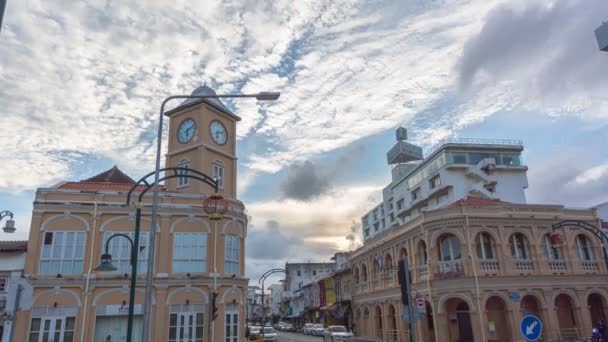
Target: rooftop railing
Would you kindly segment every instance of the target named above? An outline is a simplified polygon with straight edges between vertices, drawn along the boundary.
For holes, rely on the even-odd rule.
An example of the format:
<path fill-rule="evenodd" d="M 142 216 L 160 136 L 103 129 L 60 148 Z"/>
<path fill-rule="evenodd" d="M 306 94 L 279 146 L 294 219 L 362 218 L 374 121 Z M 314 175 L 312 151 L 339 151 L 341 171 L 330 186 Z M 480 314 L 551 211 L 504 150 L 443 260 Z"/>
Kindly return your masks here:
<path fill-rule="evenodd" d="M 523 145 L 522 140 L 512 139 L 505 139 L 483 138 L 461 138 L 450 137 L 441 140 L 427 150 L 425 151 L 424 155 L 428 157 L 433 153 L 439 149 L 444 145 L 449 144 L 481 144 L 502 145 L 519 146 Z"/>

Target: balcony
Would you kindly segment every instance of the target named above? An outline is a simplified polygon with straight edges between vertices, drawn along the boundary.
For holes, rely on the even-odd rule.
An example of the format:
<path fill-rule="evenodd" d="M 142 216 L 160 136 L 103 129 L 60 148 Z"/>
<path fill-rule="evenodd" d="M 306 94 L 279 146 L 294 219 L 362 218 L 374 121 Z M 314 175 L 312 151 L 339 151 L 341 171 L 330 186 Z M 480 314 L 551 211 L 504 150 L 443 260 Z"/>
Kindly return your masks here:
<path fill-rule="evenodd" d="M 521 273 L 532 273 L 534 270 L 534 265 L 533 260 L 529 259 L 514 259 L 513 262 L 515 271 Z"/>
<path fill-rule="evenodd" d="M 554 260 L 547 260 L 547 266 L 550 272 L 555 273 L 565 273 L 567 269 L 567 265 L 566 260 L 556 259 Z"/>
<path fill-rule="evenodd" d="M 452 260 L 450 261 L 440 261 L 436 264 L 438 264 L 438 269 L 437 278 L 448 278 L 459 277 L 464 276 L 465 272 L 464 271 L 463 260 Z"/>
<path fill-rule="evenodd" d="M 581 267 L 584 271 L 585 273 L 590 274 L 594 274 L 598 272 L 599 268 L 598 263 L 599 265 L 598 261 L 594 260 L 590 260 L 588 261 L 581 261 Z"/>
<path fill-rule="evenodd" d="M 486 273 L 494 273 L 494 274 L 498 273 L 499 269 L 499 261 L 496 259 L 481 259 L 483 260 L 479 260 L 480 266 L 480 271 Z"/>
<path fill-rule="evenodd" d="M 419 279 L 426 279 L 428 276 L 428 265 L 422 265 L 417 267 L 416 268 L 416 272 Z"/>

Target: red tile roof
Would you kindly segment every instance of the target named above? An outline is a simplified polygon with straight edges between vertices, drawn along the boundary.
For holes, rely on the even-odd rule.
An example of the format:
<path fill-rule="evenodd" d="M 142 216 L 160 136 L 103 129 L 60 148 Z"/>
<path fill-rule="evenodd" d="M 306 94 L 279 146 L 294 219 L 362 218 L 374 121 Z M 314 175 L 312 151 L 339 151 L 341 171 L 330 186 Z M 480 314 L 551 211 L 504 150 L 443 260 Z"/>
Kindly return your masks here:
<path fill-rule="evenodd" d="M 488 199 L 479 197 L 471 196 L 467 196 L 460 199 L 449 205 L 448 207 L 457 207 L 462 206 L 473 207 L 477 207 L 494 206 L 504 202 L 494 199 Z"/>
<path fill-rule="evenodd" d="M 135 184 L 135 181 L 126 174 L 115 165 L 110 169 L 108 170 L 89 178 L 82 180 L 84 182 L 103 182 L 118 183 L 122 183 Z"/>
<path fill-rule="evenodd" d="M 0 252 L 2 252 L 23 251 L 23 252 L 27 251 L 27 245 L 28 241 L 21 241 L 17 240 L 15 241 L 0 241 Z"/>
<path fill-rule="evenodd" d="M 58 186 L 59 189 L 77 190 L 88 191 L 107 191 L 124 192 L 128 192 L 134 184 L 124 183 L 102 182 L 93 182 L 81 181 L 79 182 L 67 182 L 63 183 Z M 140 185 L 136 188 L 135 192 L 139 192 L 143 191 L 147 187 L 144 185 Z M 163 186 L 160 186 L 160 192 L 165 190 Z"/>

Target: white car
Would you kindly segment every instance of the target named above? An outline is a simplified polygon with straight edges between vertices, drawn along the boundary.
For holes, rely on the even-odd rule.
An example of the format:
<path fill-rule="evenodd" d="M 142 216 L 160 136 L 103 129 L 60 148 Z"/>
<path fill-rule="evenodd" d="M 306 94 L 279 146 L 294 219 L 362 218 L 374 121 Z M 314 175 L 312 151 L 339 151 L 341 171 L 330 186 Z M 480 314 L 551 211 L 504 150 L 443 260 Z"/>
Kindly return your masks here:
<path fill-rule="evenodd" d="M 324 342 L 332 342 L 351 341 L 353 337 L 353 334 L 349 332 L 344 326 L 330 326 L 325 333 L 323 339 Z"/>
<path fill-rule="evenodd" d="M 312 335 L 312 332 L 314 325 L 313 323 L 305 323 L 305 324 L 302 331 L 304 335 Z"/>
<path fill-rule="evenodd" d="M 325 332 L 325 329 L 323 324 L 315 324 L 313 327 L 312 331 L 312 335 L 317 336 L 324 336 Z"/>
<path fill-rule="evenodd" d="M 270 327 L 264 327 L 263 330 L 264 341 L 277 341 L 277 334 L 274 328 Z"/>

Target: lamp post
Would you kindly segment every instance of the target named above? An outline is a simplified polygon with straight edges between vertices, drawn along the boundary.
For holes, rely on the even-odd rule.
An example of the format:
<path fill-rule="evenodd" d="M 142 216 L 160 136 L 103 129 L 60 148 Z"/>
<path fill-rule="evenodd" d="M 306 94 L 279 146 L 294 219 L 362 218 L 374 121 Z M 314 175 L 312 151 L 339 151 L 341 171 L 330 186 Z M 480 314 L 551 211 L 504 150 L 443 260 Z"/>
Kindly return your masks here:
<path fill-rule="evenodd" d="M 162 181 L 174 178 L 186 178 L 198 180 L 210 186 L 214 189 L 213 202 L 204 201 L 211 207 L 223 211 L 218 213 L 213 213 L 209 215 L 215 219 L 220 219 L 227 209 L 227 204 L 222 204 L 223 198 L 217 193 L 219 185 L 217 179 L 212 178 L 199 171 L 187 168 L 179 167 L 169 167 L 160 169 L 165 174 L 157 181 Z M 126 202 L 127 206 L 131 205 L 131 199 L 134 191 L 140 191 L 137 200 L 136 204 L 135 225 L 134 238 L 132 242 L 132 250 L 139 251 L 139 239 L 141 224 L 141 214 L 143 205 L 142 201 L 145 194 L 155 185 L 147 180 L 154 175 L 159 175 L 154 171 L 142 177 L 132 186 L 127 195 Z M 132 255 L 132 262 L 133 266 L 132 273 L 136 275 L 136 270 L 138 259 L 138 255 L 136 251 Z M 106 252 L 102 258 L 102 266 L 104 261 L 103 257 L 105 256 L 105 266 L 110 268 L 111 262 L 111 256 Z M 131 290 L 133 294 L 135 290 L 135 282 L 132 276 L 131 285 Z M 129 304 L 132 311 L 134 306 L 134 296 Z M 151 228 L 152 236 L 154 235 L 156 225 L 154 223 Z M 215 292 L 213 298 L 215 304 L 216 294 Z M 153 259 L 148 261 L 153 264 Z M 145 298 L 144 305 L 148 302 Z M 142 341 L 149 341 L 149 339 L 145 339 Z M 213 205 L 208 204 L 216 202 Z"/>
<path fill-rule="evenodd" d="M 13 213 L 7 210 L 3 210 L 5 211 L 0 211 L 0 222 L 4 217 L 9 217 L 9 218 L 6 222 L 5 226 L 3 227 L 3 231 L 6 233 L 14 233 L 16 229 L 15 229 L 14 225 L 15 223 L 13 219 Z"/>
<path fill-rule="evenodd" d="M 265 334 L 264 330 L 265 326 L 265 321 L 266 315 L 265 311 L 264 294 L 264 283 L 267 277 L 273 274 L 280 273 L 287 273 L 285 269 L 281 269 L 277 268 L 276 269 L 272 269 L 264 273 L 260 278 L 258 282 L 261 283 L 262 289 L 262 295 L 261 293 L 262 299 L 262 332 L 263 340 L 265 340 Z"/>
<path fill-rule="evenodd" d="M 127 342 L 132 342 L 132 337 L 133 321 L 134 311 L 135 291 L 137 271 L 137 252 L 134 247 L 134 242 L 128 235 L 121 233 L 116 233 L 109 237 L 105 244 L 105 253 L 101 257 L 101 263 L 95 269 L 96 271 L 105 272 L 111 272 L 119 269 L 112 264 L 112 257 L 109 251 L 109 244 L 111 240 L 117 237 L 124 237 L 129 241 L 131 248 L 131 258 L 130 256 L 131 272 L 130 290 L 129 299 L 128 320 L 127 331 Z M 134 234 L 139 235 L 139 231 Z"/>
<path fill-rule="evenodd" d="M 176 99 L 201 99 L 224 98 L 255 98 L 259 101 L 273 101 L 279 99 L 280 92 L 261 92 L 256 94 L 238 94 L 216 95 L 178 95 L 170 96 L 163 100 L 160 110 L 159 122 L 157 136 L 157 148 L 155 165 L 153 198 L 151 224 L 151 231 L 149 253 L 149 260 L 147 269 L 144 308 L 143 341 L 149 342 L 151 317 L 152 289 L 152 283 L 154 267 L 155 249 L 156 222 L 158 207 L 158 189 L 160 174 L 160 163 L 162 147 L 163 117 L 164 119 L 165 105 L 170 101 Z"/>

